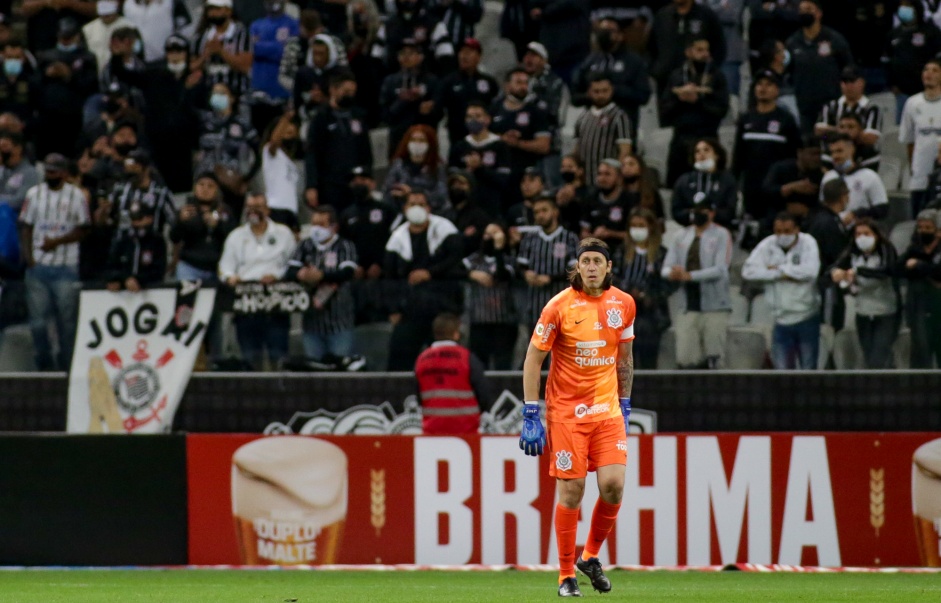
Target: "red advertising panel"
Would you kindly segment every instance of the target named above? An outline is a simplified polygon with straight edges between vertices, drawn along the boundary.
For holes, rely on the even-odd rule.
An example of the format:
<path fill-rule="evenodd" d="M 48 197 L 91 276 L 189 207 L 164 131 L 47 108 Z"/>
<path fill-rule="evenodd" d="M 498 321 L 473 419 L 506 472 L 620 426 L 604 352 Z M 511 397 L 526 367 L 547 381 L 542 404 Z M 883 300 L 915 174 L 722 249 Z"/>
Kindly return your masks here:
<path fill-rule="evenodd" d="M 189 435 L 188 440 L 189 520 L 189 562 L 195 564 L 554 564 L 558 560 L 552 530 L 555 502 L 554 483 L 547 475 L 548 457 L 524 457 L 513 436 L 474 436 L 466 437 Z M 939 565 L 941 516 L 941 434 L 718 434 L 630 436 L 625 494 L 618 521 L 601 555 L 603 562 L 621 565 L 714 565 L 732 563 L 840 566 L 896 566 Z M 589 475 L 577 540 L 583 544 L 598 490 Z"/>

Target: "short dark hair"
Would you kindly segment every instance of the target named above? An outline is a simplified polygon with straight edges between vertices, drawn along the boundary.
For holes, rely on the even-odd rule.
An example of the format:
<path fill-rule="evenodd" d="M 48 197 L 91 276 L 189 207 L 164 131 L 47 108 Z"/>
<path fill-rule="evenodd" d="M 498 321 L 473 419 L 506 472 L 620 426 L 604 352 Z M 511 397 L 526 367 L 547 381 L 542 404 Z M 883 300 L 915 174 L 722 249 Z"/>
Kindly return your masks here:
<path fill-rule="evenodd" d="M 323 26 L 321 17 L 319 12 L 314 9 L 305 9 L 300 12 L 300 18 L 299 20 L 300 26 L 304 27 L 306 31 L 314 31 L 321 28 Z"/>
<path fill-rule="evenodd" d="M 822 185 L 822 202 L 826 204 L 831 204 L 836 202 L 849 192 L 849 190 L 845 182 L 842 178 L 835 178 Z"/>
<path fill-rule="evenodd" d="M 311 209 L 313 215 L 323 214 L 328 216 L 328 220 L 330 225 L 335 225 L 338 223 L 337 214 L 336 210 L 331 205 L 327 204 L 325 205 L 319 205 Z"/>
<path fill-rule="evenodd" d="M 934 57 L 929 59 L 928 59 L 923 67 L 928 65 L 929 64 L 933 64 L 941 68 L 941 58 Z"/>
<path fill-rule="evenodd" d="M 606 70 L 602 70 L 590 74 L 587 80 L 589 86 L 593 83 L 604 81 L 612 82 L 612 77 Z"/>
<path fill-rule="evenodd" d="M 346 82 L 351 82 L 356 83 L 356 79 L 352 72 L 348 70 L 343 70 L 330 77 L 329 82 L 329 88 L 336 88 Z"/>
<path fill-rule="evenodd" d="M 793 214 L 786 211 L 782 211 L 777 214 L 774 219 L 774 222 L 791 222 L 800 229 L 800 222 L 798 218 Z"/>
<path fill-rule="evenodd" d="M 708 44 L 710 43 L 709 38 L 702 34 L 693 35 L 687 39 L 685 46 L 687 49 L 693 46 L 698 42 L 703 41 Z M 711 49 L 711 43 L 710 45 L 710 51 Z"/>
<path fill-rule="evenodd" d="M 111 34 L 110 39 L 114 40 L 115 39 L 122 40 L 137 39 L 139 36 L 138 30 L 134 27 L 126 26 L 115 29 Z"/>
<path fill-rule="evenodd" d="M 546 194 L 541 194 L 535 198 L 533 202 L 534 206 L 537 203 L 548 203 L 554 207 L 554 208 L 558 209 L 558 204 L 555 198 L 550 195 Z"/>
<path fill-rule="evenodd" d="M 504 82 L 510 82 L 514 74 L 525 74 L 529 79 L 529 74 L 522 66 L 517 66 L 509 71 L 504 78 Z"/>
<path fill-rule="evenodd" d="M 445 340 L 450 340 L 455 332 L 460 330 L 461 321 L 460 317 L 452 313 L 441 313 L 436 316 L 433 321 L 432 327 L 434 339 L 438 341 Z"/>
<path fill-rule="evenodd" d="M 14 146 L 23 147 L 24 143 L 24 138 L 22 134 L 17 132 L 7 131 L 2 131 L 0 134 L 0 139 L 10 139 Z"/>
<path fill-rule="evenodd" d="M 488 106 L 484 102 L 474 99 L 476 100 L 471 100 L 466 104 L 465 113 L 466 115 L 466 110 L 472 108 L 479 108 L 485 112 L 489 116 L 491 112 Z"/>
<path fill-rule="evenodd" d="M 846 134 L 840 133 L 832 136 L 829 136 L 827 142 L 828 146 L 831 145 L 842 142 L 845 142 L 855 146 L 855 143 L 851 137 Z"/>
<path fill-rule="evenodd" d="M 846 113 L 841 115 L 838 121 L 849 120 L 855 121 L 858 125 L 863 126 L 863 121 L 860 115 L 856 113 Z"/>

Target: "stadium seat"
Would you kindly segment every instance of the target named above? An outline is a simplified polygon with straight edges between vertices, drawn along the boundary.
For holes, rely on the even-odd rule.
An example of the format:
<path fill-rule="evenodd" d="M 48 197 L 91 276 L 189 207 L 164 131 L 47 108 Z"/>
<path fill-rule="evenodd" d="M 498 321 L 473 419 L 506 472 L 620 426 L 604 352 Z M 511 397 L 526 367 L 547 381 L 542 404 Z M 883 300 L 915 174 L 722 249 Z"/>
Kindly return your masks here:
<path fill-rule="evenodd" d="M 657 370 L 674 370 L 677 368 L 676 361 L 676 343 L 674 327 L 671 327 L 661 335 L 660 346 L 657 364 Z"/>
<path fill-rule="evenodd" d="M 739 286 L 732 286 L 731 290 L 732 312 L 729 321 L 729 326 L 740 326 L 748 324 L 748 310 L 749 302 L 747 298 L 741 294 Z"/>
<path fill-rule="evenodd" d="M 721 144 L 729 155 L 731 157 L 734 149 L 736 129 L 734 122 L 730 125 L 721 125 L 718 131 L 718 138 Z M 732 112 L 730 108 L 730 115 Z"/>
<path fill-rule="evenodd" d="M 878 223 L 883 227 L 883 232 L 891 232 L 891 230 L 896 224 L 914 219 L 911 213 L 911 207 L 909 194 L 902 192 L 896 192 L 888 194 L 888 212 L 885 218 Z"/>
<path fill-rule="evenodd" d="M 8 326 L 0 335 L 0 373 L 17 372 L 31 372 L 36 371 L 33 342 L 30 330 L 27 324 Z"/>
<path fill-rule="evenodd" d="M 752 300 L 750 309 L 749 322 L 752 326 L 763 325 L 773 325 L 774 320 L 771 307 L 766 298 L 765 294 L 761 293 Z"/>
<path fill-rule="evenodd" d="M 898 190 L 901 181 L 902 163 L 902 159 L 898 157 L 883 156 L 881 159 L 878 173 L 882 180 L 887 191 L 893 191 Z"/>
<path fill-rule="evenodd" d="M 893 346 L 894 361 L 893 366 L 897 369 L 909 369 L 911 358 L 911 330 L 907 327 L 903 327 L 900 331 L 898 337 Z"/>
<path fill-rule="evenodd" d="M 875 106 L 879 107 L 882 121 L 881 128 L 884 133 L 889 129 L 893 127 L 898 130 L 895 122 L 896 110 L 896 97 L 890 92 L 881 92 L 867 96 Z"/>
<path fill-rule="evenodd" d="M 900 222 L 894 225 L 889 235 L 889 240 L 900 256 L 908 247 L 912 240 L 916 225 L 916 221 L 910 220 L 908 221 Z"/>
<path fill-rule="evenodd" d="M 373 161 L 373 170 L 385 169 L 389 167 L 389 129 L 385 127 L 381 127 L 370 130 L 369 134 Z"/>
<path fill-rule="evenodd" d="M 668 249 L 672 246 L 682 231 L 683 227 L 677 222 L 671 219 L 666 219 L 664 226 L 664 234 L 662 238 L 662 245 Z"/>
<path fill-rule="evenodd" d="M 817 370 L 826 370 L 828 362 L 833 352 L 835 335 L 835 331 L 831 325 L 822 324 L 820 330 L 818 362 Z"/>
<path fill-rule="evenodd" d="M 673 136 L 673 128 L 659 128 L 650 132 L 647 132 L 642 136 L 639 144 L 641 152 L 648 167 L 657 169 L 661 175 L 666 175 L 666 161 L 668 154 L 670 142 Z"/>
<path fill-rule="evenodd" d="M 393 326 L 387 322 L 377 322 L 357 326 L 354 331 L 354 352 L 365 356 L 367 360 L 367 366 L 369 371 L 386 371 L 388 364 L 389 343 Z"/>
<path fill-rule="evenodd" d="M 749 326 L 730 326 L 727 331 L 726 360 L 726 368 L 733 370 L 754 370 L 763 368 L 768 347 L 766 336 L 763 329 Z"/>
<path fill-rule="evenodd" d="M 657 129 L 660 127 L 657 99 L 656 93 L 652 93 L 647 104 L 640 108 L 638 119 L 639 123 L 637 128 L 639 137 L 642 138 L 645 134 Z M 651 89 L 656 91 L 656 86 L 652 78 L 650 81 Z"/>

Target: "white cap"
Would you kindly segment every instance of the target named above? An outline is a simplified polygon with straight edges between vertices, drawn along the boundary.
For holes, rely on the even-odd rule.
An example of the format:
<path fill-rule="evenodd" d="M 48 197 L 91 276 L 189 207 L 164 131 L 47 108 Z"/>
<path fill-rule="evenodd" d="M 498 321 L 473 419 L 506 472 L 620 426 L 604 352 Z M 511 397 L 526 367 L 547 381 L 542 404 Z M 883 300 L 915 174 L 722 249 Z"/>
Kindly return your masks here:
<path fill-rule="evenodd" d="M 206 0 L 206 6 L 210 7 L 233 8 L 233 4 L 232 0 Z"/>
<path fill-rule="evenodd" d="M 532 52 L 538 55 L 544 59 L 544 60 L 548 60 L 548 54 L 547 50 L 544 45 L 538 42 L 532 41 L 527 46 L 527 50 Z"/>
<path fill-rule="evenodd" d="M 98 16 L 109 16 L 119 14 L 119 0 L 99 0 L 96 4 L 97 12 Z"/>

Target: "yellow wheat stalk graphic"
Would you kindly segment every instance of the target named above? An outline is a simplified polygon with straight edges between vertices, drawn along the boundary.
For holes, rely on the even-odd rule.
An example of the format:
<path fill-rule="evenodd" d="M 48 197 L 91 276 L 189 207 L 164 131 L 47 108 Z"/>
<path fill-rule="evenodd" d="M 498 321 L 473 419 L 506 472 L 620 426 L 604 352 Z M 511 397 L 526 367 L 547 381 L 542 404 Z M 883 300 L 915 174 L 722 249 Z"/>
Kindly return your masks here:
<path fill-rule="evenodd" d="M 371 470 L 371 524 L 376 530 L 377 537 L 381 534 L 381 530 L 384 526 L 386 522 L 386 499 L 385 470 Z"/>
<path fill-rule="evenodd" d="M 877 538 L 879 535 L 879 531 L 885 522 L 885 496 L 884 467 L 877 469 L 870 469 L 870 522 L 875 531 Z"/>

